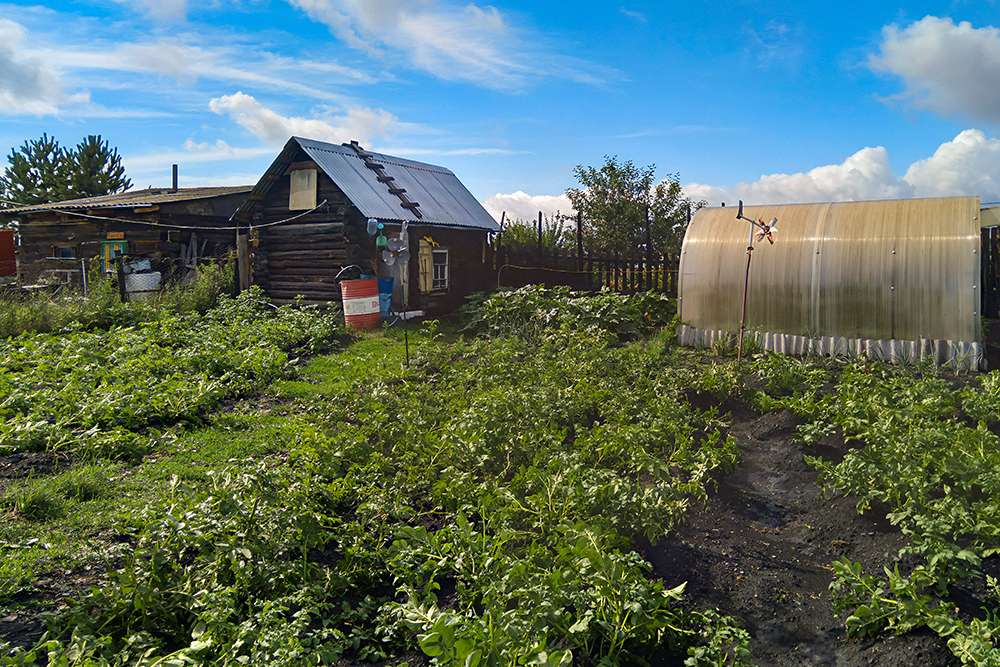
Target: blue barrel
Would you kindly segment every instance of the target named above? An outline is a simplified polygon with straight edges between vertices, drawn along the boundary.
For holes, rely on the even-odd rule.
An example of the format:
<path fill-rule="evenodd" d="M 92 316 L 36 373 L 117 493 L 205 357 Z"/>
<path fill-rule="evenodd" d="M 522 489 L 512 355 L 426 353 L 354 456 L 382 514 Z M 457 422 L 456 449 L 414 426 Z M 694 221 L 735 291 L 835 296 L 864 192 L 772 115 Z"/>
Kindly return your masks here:
<path fill-rule="evenodd" d="M 378 284 L 380 313 L 383 318 L 388 318 L 391 308 L 391 302 L 394 282 L 394 278 L 378 278 Z"/>

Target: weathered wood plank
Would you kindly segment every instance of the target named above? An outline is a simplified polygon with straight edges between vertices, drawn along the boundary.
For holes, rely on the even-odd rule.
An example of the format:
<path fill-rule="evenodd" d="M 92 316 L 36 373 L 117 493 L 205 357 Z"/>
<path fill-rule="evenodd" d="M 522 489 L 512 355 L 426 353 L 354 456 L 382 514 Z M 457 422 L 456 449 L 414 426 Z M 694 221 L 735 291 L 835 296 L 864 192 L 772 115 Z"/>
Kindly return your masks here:
<path fill-rule="evenodd" d="M 340 221 L 332 222 L 327 222 L 330 216 L 322 216 L 323 222 L 308 222 L 304 224 L 298 222 L 272 226 L 262 230 L 262 235 L 273 236 L 331 234 L 342 235 L 344 227 L 344 222 Z"/>

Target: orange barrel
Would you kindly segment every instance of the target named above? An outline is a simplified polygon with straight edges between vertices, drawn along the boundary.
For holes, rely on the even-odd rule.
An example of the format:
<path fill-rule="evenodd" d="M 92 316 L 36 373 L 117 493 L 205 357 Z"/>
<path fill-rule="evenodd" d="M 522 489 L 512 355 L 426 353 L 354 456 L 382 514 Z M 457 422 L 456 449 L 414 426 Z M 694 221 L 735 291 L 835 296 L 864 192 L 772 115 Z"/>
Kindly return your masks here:
<path fill-rule="evenodd" d="M 345 317 L 345 324 L 348 329 L 365 329 L 377 326 L 380 322 L 380 308 L 378 286 L 378 280 L 373 278 L 341 281 L 342 300 Z"/>

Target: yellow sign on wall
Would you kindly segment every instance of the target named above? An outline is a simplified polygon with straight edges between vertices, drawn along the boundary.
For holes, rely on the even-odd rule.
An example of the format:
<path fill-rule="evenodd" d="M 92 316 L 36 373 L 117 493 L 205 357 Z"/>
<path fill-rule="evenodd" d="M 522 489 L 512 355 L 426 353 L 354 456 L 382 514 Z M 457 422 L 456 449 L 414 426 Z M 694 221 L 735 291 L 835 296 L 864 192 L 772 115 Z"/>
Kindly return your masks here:
<path fill-rule="evenodd" d="M 125 232 L 107 232 L 106 238 L 109 240 L 121 240 L 125 238 Z"/>

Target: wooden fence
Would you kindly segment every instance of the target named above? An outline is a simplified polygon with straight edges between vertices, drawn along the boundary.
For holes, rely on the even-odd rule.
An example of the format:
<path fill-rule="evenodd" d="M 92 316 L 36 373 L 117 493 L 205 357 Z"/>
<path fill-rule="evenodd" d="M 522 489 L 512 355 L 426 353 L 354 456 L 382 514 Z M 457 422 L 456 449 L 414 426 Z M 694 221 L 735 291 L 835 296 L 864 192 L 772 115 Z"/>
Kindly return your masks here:
<path fill-rule="evenodd" d="M 542 241 L 542 218 L 539 212 L 538 227 L 538 245 L 534 248 L 509 248 L 504 246 L 502 232 L 497 240 L 494 256 L 498 286 L 519 287 L 530 284 L 541 284 L 547 287 L 566 285 L 577 291 L 598 291 L 605 287 L 621 293 L 632 293 L 653 290 L 673 297 L 677 297 L 679 254 L 660 255 L 647 253 L 641 247 L 630 255 L 595 253 L 583 248 L 582 221 L 577 217 L 576 248 L 544 247 Z M 647 231 L 646 248 L 651 246 Z"/>

